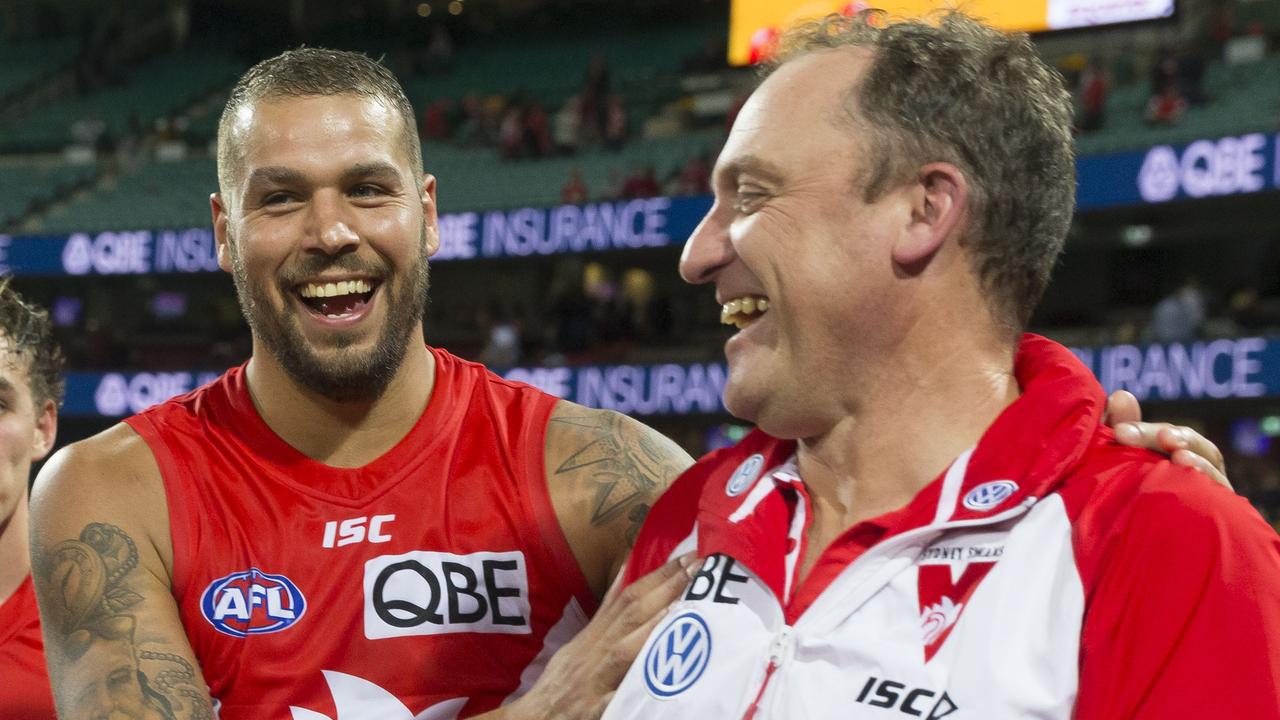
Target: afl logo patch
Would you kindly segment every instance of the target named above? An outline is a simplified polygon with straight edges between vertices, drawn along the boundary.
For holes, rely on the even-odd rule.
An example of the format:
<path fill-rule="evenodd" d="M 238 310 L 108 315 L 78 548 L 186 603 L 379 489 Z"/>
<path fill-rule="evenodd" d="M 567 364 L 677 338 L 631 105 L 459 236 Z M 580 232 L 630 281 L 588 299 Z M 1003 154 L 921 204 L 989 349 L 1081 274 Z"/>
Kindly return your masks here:
<path fill-rule="evenodd" d="M 1008 480 L 998 480 L 984 483 L 975 487 L 964 497 L 963 504 L 968 509 L 980 512 L 990 510 L 998 506 L 1018 491 L 1018 486 L 1015 482 Z"/>
<path fill-rule="evenodd" d="M 306 600 L 295 584 L 285 576 L 265 573 L 255 567 L 245 571 L 233 573 L 213 581 L 201 596 L 201 612 L 213 627 L 222 633 L 241 638 L 256 634 L 274 633 L 288 628 L 302 618 L 306 609 Z"/>
<path fill-rule="evenodd" d="M 726 483 L 725 492 L 730 497 L 735 497 L 752 485 L 759 476 L 764 462 L 764 457 L 760 454 L 753 454 L 741 463 Z"/>
<path fill-rule="evenodd" d="M 660 699 L 670 698 L 683 692 L 695 684 L 707 667 L 712 649 L 711 636 L 708 626 L 697 613 L 687 612 L 678 616 L 659 632 L 644 661 L 645 681 L 650 692 Z"/>

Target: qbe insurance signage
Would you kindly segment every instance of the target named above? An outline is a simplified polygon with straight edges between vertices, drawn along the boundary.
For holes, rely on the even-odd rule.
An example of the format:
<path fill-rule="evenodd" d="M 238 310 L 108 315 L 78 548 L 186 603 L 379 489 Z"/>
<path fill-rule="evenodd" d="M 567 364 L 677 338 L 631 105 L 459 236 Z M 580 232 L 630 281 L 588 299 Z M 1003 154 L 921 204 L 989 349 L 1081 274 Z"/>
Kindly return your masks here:
<path fill-rule="evenodd" d="M 711 196 L 669 198 L 661 197 L 552 207 L 442 214 L 439 219 L 441 246 L 433 261 L 539 256 L 681 246 L 711 206 Z M 37 236 L 0 236 L 0 274 L 90 276 L 215 272 L 219 270 L 214 233 L 209 227 L 171 230 L 133 230 Z"/>
<path fill-rule="evenodd" d="M 1199 140 L 1181 145 L 1157 145 L 1145 151 L 1086 157 L 1078 160 L 1078 209 L 1085 210 L 1128 205 L 1163 203 L 1172 201 L 1226 196 L 1280 189 L 1280 134 L 1252 133 L 1243 135 Z"/>
<path fill-rule="evenodd" d="M 1119 389 L 1131 391 L 1142 401 L 1224 400 L 1280 396 L 1280 338 L 1253 337 L 1150 345 L 1116 345 L 1070 349 L 1095 374 L 1107 392 Z M 724 362 L 702 363 L 511 368 L 500 373 L 507 379 L 531 384 L 546 392 L 588 407 L 608 409 L 631 415 L 726 415 L 722 399 L 728 372 Z M 193 389 L 218 377 L 216 372 L 68 373 L 64 416 L 121 418 Z"/>

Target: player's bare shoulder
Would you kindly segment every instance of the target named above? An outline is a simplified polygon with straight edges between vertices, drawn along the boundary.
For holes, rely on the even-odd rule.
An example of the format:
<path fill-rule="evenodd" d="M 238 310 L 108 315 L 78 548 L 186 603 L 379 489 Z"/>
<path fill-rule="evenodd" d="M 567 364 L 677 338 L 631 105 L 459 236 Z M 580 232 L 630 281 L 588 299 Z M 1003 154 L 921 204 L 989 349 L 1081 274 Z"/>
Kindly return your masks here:
<path fill-rule="evenodd" d="M 601 594 L 623 562 L 654 500 L 693 462 L 691 457 L 673 441 L 640 422 L 613 411 L 591 409 L 563 401 L 555 407 L 547 427 L 545 467 L 548 486 L 561 525 L 592 589 Z"/>
<path fill-rule="evenodd" d="M 148 527 L 167 528 L 164 491 L 158 467 L 147 443 L 127 425 L 120 423 L 96 435 L 64 447 L 48 460 L 33 485 L 31 504 L 34 521 L 56 523 L 60 518 L 82 514 L 108 514 L 123 513 Z"/>
<path fill-rule="evenodd" d="M 105 717 L 113 709 L 127 711 L 128 716 L 207 720 L 214 715 L 202 675 L 184 634 L 171 591 L 172 554 L 163 486 L 155 460 L 145 442 L 123 423 L 93 437 L 64 448 L 46 463 L 33 488 L 31 502 L 32 570 L 40 605 L 51 680 L 61 718 Z"/>

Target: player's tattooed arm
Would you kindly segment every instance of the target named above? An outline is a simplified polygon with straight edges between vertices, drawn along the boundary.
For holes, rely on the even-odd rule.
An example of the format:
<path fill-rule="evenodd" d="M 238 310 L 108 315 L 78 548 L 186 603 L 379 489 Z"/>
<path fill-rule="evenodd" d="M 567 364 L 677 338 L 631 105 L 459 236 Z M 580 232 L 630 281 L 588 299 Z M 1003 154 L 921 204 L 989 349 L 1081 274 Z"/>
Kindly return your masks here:
<path fill-rule="evenodd" d="M 152 720 L 209 720 L 214 716 L 210 698 L 178 618 L 163 563 L 149 539 L 146 524 L 111 496 L 143 498 L 137 505 L 149 505 L 135 481 L 82 483 L 93 454 L 91 440 L 88 448 L 72 448 L 51 460 L 39 479 L 32 500 L 33 575 L 42 612 L 47 657 L 60 719 L 113 717 Z"/>
<path fill-rule="evenodd" d="M 622 565 L 653 502 L 692 462 L 692 458 L 671 440 L 639 422 L 615 412 L 589 409 L 562 401 L 548 424 L 546 465 L 548 482 L 561 524 L 594 592 L 600 597 Z"/>

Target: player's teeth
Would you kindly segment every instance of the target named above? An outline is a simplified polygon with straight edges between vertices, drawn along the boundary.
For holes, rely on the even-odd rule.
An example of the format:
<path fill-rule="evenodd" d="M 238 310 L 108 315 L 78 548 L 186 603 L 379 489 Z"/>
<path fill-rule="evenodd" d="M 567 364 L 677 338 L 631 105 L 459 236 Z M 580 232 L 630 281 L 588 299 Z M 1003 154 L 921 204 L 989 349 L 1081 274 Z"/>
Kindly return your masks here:
<path fill-rule="evenodd" d="M 761 299 L 756 300 L 756 312 L 763 312 L 767 310 L 769 305 L 768 300 L 763 298 L 759 298 Z"/>
<path fill-rule="evenodd" d="M 756 306 L 755 300 L 749 297 L 741 300 L 741 312 L 751 314 L 755 312 Z"/>

